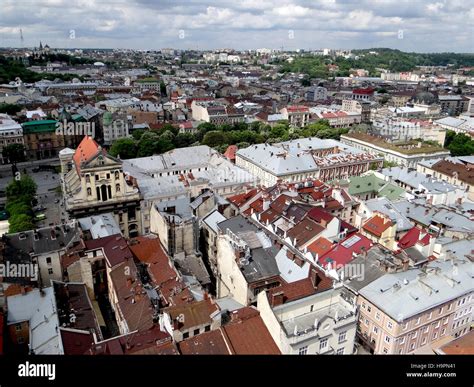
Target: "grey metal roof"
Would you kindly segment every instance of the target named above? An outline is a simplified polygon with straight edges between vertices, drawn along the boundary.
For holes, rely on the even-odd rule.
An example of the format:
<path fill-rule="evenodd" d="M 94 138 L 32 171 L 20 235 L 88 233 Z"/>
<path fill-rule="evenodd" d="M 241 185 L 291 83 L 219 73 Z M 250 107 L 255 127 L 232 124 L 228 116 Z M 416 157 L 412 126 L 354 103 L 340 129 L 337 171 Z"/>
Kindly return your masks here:
<path fill-rule="evenodd" d="M 214 210 L 205 217 L 202 221 L 207 225 L 217 234 L 218 232 L 218 228 L 217 224 L 226 220 L 226 218 L 220 213 L 216 210 Z"/>
<path fill-rule="evenodd" d="M 47 287 L 41 293 L 39 289 L 35 289 L 25 294 L 14 295 L 7 298 L 8 312 L 7 320 L 9 325 L 24 321 L 28 321 L 30 326 L 30 349 L 36 354 L 63 354 L 63 349 L 59 334 L 59 321 L 56 308 L 54 292 L 52 287 Z"/>
<path fill-rule="evenodd" d="M 395 320 L 401 322 L 406 319 L 474 291 L 474 264 L 466 259 L 458 259 L 453 262 L 436 260 L 429 263 L 424 273 L 421 269 L 413 269 L 397 273 L 384 275 L 360 290 L 360 294 Z"/>
<path fill-rule="evenodd" d="M 42 228 L 35 230 L 30 230 L 18 233 L 6 235 L 8 245 L 26 253 L 41 254 L 64 249 L 72 243 L 80 241 L 80 236 L 77 222 L 74 221 L 67 224 Z"/>
<path fill-rule="evenodd" d="M 411 229 L 413 226 L 413 224 L 405 214 L 405 213 L 395 206 L 395 202 L 393 202 L 384 197 L 379 197 L 381 198 L 376 198 L 366 201 L 365 204 L 371 211 L 377 211 L 384 214 L 388 216 L 391 220 L 396 221 L 397 227 L 397 231 L 403 231 Z"/>
<path fill-rule="evenodd" d="M 121 234 L 121 231 L 112 213 L 106 213 L 104 214 L 96 215 L 88 217 L 78 219 L 79 225 L 83 231 L 89 231 L 93 239 L 101 238 L 112 235 Z"/>
<path fill-rule="evenodd" d="M 278 275 L 280 274 L 280 272 L 275 258 L 279 251 L 279 249 L 274 245 L 272 243 L 270 247 L 260 247 L 251 249 L 251 258 L 248 264 L 242 266 L 241 270 L 247 281 L 250 283 L 263 279 Z M 237 235 L 245 233 L 257 233 L 260 231 L 256 226 L 241 215 L 239 215 L 219 223 L 218 224 L 218 228 L 224 232 L 228 229 Z"/>
<path fill-rule="evenodd" d="M 407 217 L 422 225 L 428 226 L 434 223 L 442 224 L 449 230 L 467 233 L 474 233 L 474 222 L 467 217 L 454 211 L 446 207 L 436 206 L 429 207 L 409 202 L 408 200 L 393 201 L 393 206 Z"/>
<path fill-rule="evenodd" d="M 312 137 L 313 138 L 305 138 L 274 144 L 257 144 L 237 151 L 238 155 L 258 165 L 264 169 L 275 175 L 283 175 L 319 169 L 320 167 L 316 161 L 320 159 L 322 160 L 330 156 L 339 156 L 343 157 L 349 154 L 363 154 L 364 152 L 335 140 Z M 330 149 L 336 147 L 339 149 L 339 153 L 321 158 L 312 155 L 309 151 L 320 149 Z"/>

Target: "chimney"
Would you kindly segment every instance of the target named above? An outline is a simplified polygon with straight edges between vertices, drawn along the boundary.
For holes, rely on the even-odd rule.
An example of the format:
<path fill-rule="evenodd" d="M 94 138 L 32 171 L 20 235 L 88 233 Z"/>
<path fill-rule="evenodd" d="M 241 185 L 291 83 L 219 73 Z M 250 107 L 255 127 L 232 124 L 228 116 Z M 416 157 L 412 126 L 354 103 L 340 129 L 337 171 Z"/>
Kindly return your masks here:
<path fill-rule="evenodd" d="M 284 302 L 284 293 L 283 291 L 279 291 L 271 294 L 271 299 L 270 303 L 272 307 L 275 307 L 283 304 Z"/>
<path fill-rule="evenodd" d="M 312 267 L 310 273 L 310 279 L 315 289 L 316 288 L 317 288 L 321 280 L 316 269 L 316 268 Z"/>

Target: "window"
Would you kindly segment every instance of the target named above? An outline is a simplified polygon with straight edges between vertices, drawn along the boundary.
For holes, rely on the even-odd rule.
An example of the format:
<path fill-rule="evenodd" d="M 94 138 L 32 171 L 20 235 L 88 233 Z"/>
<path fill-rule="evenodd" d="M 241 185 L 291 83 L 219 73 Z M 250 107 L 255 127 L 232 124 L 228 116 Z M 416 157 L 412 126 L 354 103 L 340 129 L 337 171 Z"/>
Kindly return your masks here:
<path fill-rule="evenodd" d="M 450 311 L 452 309 L 452 305 L 451 303 L 448 307 L 448 311 Z"/>
<path fill-rule="evenodd" d="M 46 259 L 46 263 L 49 265 L 51 265 L 52 262 L 51 257 L 47 257 Z"/>
<path fill-rule="evenodd" d="M 425 326 L 424 329 L 424 333 L 427 333 L 429 330 L 429 326 Z"/>
<path fill-rule="evenodd" d="M 366 309 L 366 305 L 364 301 L 362 304 L 362 308 L 365 309 Z"/>
<path fill-rule="evenodd" d="M 403 330 L 406 330 L 408 326 L 408 323 L 405 323 L 403 326 Z"/>
<path fill-rule="evenodd" d="M 20 323 L 16 324 L 15 325 L 15 330 L 17 331 L 21 331 L 22 326 L 21 325 Z"/>
<path fill-rule="evenodd" d="M 376 320 L 380 320 L 380 313 L 378 312 L 377 311 L 375 316 Z"/>
<path fill-rule="evenodd" d="M 437 339 L 438 335 L 438 332 L 434 332 L 433 336 L 433 340 Z"/>
<path fill-rule="evenodd" d="M 90 175 L 88 174 L 87 173 L 85 177 L 86 179 L 86 183 L 90 183 Z"/>
<path fill-rule="evenodd" d="M 383 351 L 384 354 L 387 354 L 388 353 L 388 349 L 386 348 L 384 348 Z"/>
<path fill-rule="evenodd" d="M 343 355 L 344 353 L 344 348 L 341 348 L 337 350 L 336 354 L 339 355 Z"/>
<path fill-rule="evenodd" d="M 399 344 L 401 345 L 405 343 L 405 337 L 401 337 L 399 340 Z"/>
<path fill-rule="evenodd" d="M 442 307 L 440 308 L 439 309 L 439 314 L 442 314 L 444 308 Z"/>
<path fill-rule="evenodd" d="M 107 179 L 110 179 L 110 173 L 107 173 L 106 175 Z"/>
<path fill-rule="evenodd" d="M 428 320 L 432 318 L 432 312 L 430 312 L 427 318 Z"/>
<path fill-rule="evenodd" d="M 415 348 L 415 343 L 412 343 L 410 346 L 410 350 L 414 350 Z"/>
<path fill-rule="evenodd" d="M 314 305 L 311 305 L 310 308 L 310 312 L 313 312 L 314 309 Z"/>
<path fill-rule="evenodd" d="M 390 343 L 391 339 L 390 337 L 386 335 L 384 339 L 384 340 L 386 343 Z"/>
<path fill-rule="evenodd" d="M 189 332 L 185 332 L 184 334 L 183 332 L 183 339 L 187 339 L 189 336 Z"/>
<path fill-rule="evenodd" d="M 445 335 L 446 332 L 446 328 L 443 328 L 442 333 L 441 331 L 441 336 Z"/>
<path fill-rule="evenodd" d="M 23 344 L 24 342 L 24 338 L 22 337 L 18 337 L 17 341 L 19 345 L 20 344 Z"/>
<path fill-rule="evenodd" d="M 443 325 L 444 325 L 448 324 L 449 320 L 448 316 L 447 318 L 444 319 Z"/>
<path fill-rule="evenodd" d="M 370 314 L 371 310 L 371 306 L 368 306 L 367 309 L 367 310 Z"/>
<path fill-rule="evenodd" d="M 425 345 L 427 341 L 427 339 L 425 336 L 422 340 L 421 345 Z"/>
<path fill-rule="evenodd" d="M 205 328 L 205 332 L 209 332 L 211 327 L 209 326 L 211 325 L 206 325 Z"/>
<path fill-rule="evenodd" d="M 344 332 L 340 332 L 339 334 L 338 343 L 340 344 L 346 340 L 346 333 L 347 333 L 345 330 Z"/>
<path fill-rule="evenodd" d="M 373 328 L 373 333 L 378 333 L 378 329 L 375 325 Z"/>
<path fill-rule="evenodd" d="M 320 351 L 326 349 L 328 344 L 328 339 L 326 338 L 321 340 L 320 341 Z"/>
<path fill-rule="evenodd" d="M 420 319 L 421 321 L 420 317 L 418 317 L 415 324 L 418 325 L 420 324 Z"/>
<path fill-rule="evenodd" d="M 387 323 L 387 327 L 388 329 L 392 329 L 393 327 L 393 325 L 391 321 L 388 321 Z"/>
<path fill-rule="evenodd" d="M 51 275 L 53 274 L 53 269 L 51 268 L 48 269 L 48 274 Z"/>
<path fill-rule="evenodd" d="M 95 180 L 98 181 L 99 179 L 99 175 L 96 174 L 95 176 Z"/>
<path fill-rule="evenodd" d="M 305 355 L 307 354 L 308 346 L 304 346 L 304 347 L 299 348 L 299 355 Z"/>
<path fill-rule="evenodd" d="M 365 325 L 368 326 L 369 325 L 369 321 L 366 317 L 365 321 Z"/>
<path fill-rule="evenodd" d="M 92 195 L 92 191 L 90 187 L 88 187 L 87 190 L 87 196 L 91 196 Z"/>
<path fill-rule="evenodd" d="M 438 321 L 435 326 L 435 328 L 439 328 L 440 326 L 440 321 Z"/>
<path fill-rule="evenodd" d="M 200 331 L 200 329 L 195 329 L 194 331 L 194 335 L 199 335 Z"/>
<path fill-rule="evenodd" d="M 412 336 L 412 337 L 414 340 L 417 336 L 418 332 L 416 331 L 415 331 Z"/>
<path fill-rule="evenodd" d="M 116 190 L 116 192 L 120 192 L 120 184 L 116 184 L 115 188 Z"/>

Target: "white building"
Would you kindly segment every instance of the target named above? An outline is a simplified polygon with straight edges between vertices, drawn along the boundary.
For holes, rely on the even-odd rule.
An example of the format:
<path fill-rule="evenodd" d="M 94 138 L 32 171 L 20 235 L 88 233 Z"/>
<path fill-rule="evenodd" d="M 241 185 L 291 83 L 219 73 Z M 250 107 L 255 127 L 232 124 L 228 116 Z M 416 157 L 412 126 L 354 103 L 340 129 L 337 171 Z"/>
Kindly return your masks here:
<path fill-rule="evenodd" d="M 318 179 L 324 181 L 358 175 L 368 171 L 372 166 L 382 166 L 383 159 L 377 155 L 373 155 L 346 145 L 341 142 L 334 140 L 314 138 L 306 138 L 273 144 L 258 144 L 236 151 L 236 165 L 245 169 L 258 178 L 263 185 L 267 187 L 273 186 L 279 180 L 287 182 L 300 182 L 306 179 Z"/>
<path fill-rule="evenodd" d="M 261 292 L 258 296 L 257 304 L 260 314 L 275 342 L 283 354 L 297 354 L 301 355 L 312 354 L 353 354 L 357 322 L 357 311 L 356 306 L 350 303 L 344 295 L 345 290 L 340 289 L 330 289 L 301 297 L 285 301 L 285 289 L 290 286 L 282 286 L 281 289 L 275 288 L 268 292 Z"/>
<path fill-rule="evenodd" d="M 3 164 L 9 162 L 3 156 L 3 149 L 10 145 L 15 144 L 24 144 L 23 137 L 23 130 L 21 125 L 12 119 L 9 115 L 5 114 L 0 114 L 0 159 Z"/>
<path fill-rule="evenodd" d="M 377 137 L 361 133 L 350 133 L 341 135 L 341 143 L 357 148 L 362 151 L 375 155 L 382 156 L 386 161 L 395 163 L 401 166 L 405 166 L 411 168 L 416 168 L 418 163 L 426 160 L 444 158 L 450 155 L 449 151 L 442 148 L 422 144 L 421 142 L 417 143 L 389 143 Z"/>

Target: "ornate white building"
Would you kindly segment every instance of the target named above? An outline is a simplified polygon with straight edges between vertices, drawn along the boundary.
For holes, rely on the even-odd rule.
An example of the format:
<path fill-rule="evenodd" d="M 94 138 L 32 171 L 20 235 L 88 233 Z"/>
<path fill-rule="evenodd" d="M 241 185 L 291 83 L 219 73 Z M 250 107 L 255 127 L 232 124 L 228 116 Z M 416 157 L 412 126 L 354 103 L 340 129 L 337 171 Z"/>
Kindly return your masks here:
<path fill-rule="evenodd" d="M 60 157 L 63 174 L 62 183 L 66 209 L 72 217 L 81 217 L 109 212 L 113 213 L 123 235 L 127 237 L 133 237 L 137 236 L 141 227 L 140 200 L 140 193 L 135 179 L 123 172 L 121 160 L 111 156 L 103 149 L 102 149 L 90 136 L 85 136 L 74 152 L 67 148 L 61 151 Z"/>

